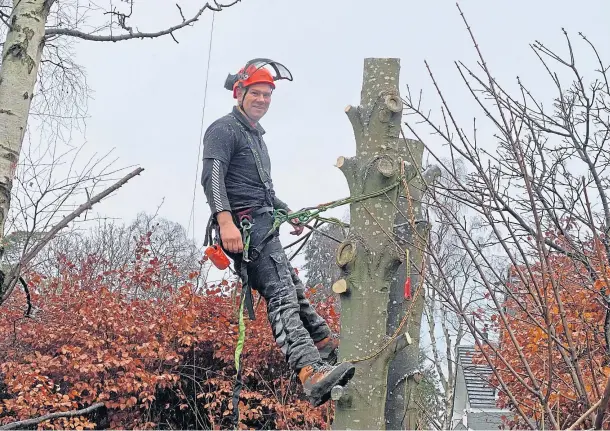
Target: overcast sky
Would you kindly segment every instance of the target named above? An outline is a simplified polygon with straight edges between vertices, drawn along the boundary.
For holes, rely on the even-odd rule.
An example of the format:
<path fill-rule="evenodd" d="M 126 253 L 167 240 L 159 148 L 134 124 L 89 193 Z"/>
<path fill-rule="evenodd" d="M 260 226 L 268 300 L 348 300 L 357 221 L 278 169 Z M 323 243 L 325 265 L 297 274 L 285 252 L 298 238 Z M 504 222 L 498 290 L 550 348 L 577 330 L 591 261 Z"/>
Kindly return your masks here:
<path fill-rule="evenodd" d="M 215 15 L 204 127 L 230 110 L 235 101 L 223 86 L 225 77 L 252 57 L 268 57 L 282 62 L 293 72 L 294 82 L 280 81 L 267 116 L 262 120 L 272 160 L 272 174 L 278 196 L 295 209 L 346 196 L 349 190 L 341 172 L 333 165 L 339 155 L 353 155 L 356 150 L 350 124 L 344 113 L 345 105 L 359 103 L 363 61 L 367 57 L 398 57 L 401 61 L 401 93 L 409 86 L 415 91 L 424 90 L 424 100 L 433 110 L 439 106 L 423 61 L 427 59 L 452 106 L 467 127 L 473 116 L 482 114 L 470 100 L 453 62 L 459 60 L 475 67 L 476 53 L 454 1 L 362 0 L 341 0 L 310 2 L 292 0 L 244 0 L 240 3 Z M 112 43 L 80 42 L 76 50 L 78 63 L 86 68 L 88 85 L 93 91 L 93 100 L 89 101 L 86 137 L 74 136 L 75 145 L 86 141 L 87 147 L 102 153 L 114 148 L 117 166 L 139 165 L 146 171 L 96 208 L 98 213 L 130 221 L 139 211 L 154 212 L 163 200 L 159 215 L 188 226 L 195 186 L 196 238 L 201 240 L 209 212 L 199 179 L 197 168 L 212 12 L 208 11 L 196 25 L 176 33 L 179 45 L 169 38 Z M 517 74 L 545 100 L 552 96 L 544 70 L 528 45 L 537 40 L 566 53 L 562 26 L 577 40 L 581 30 L 597 45 L 601 55 L 610 61 L 609 1 L 520 1 L 500 2 L 468 1 L 459 2 L 497 80 L 514 86 Z M 180 16 L 172 1 L 148 0 L 137 2 L 131 25 L 142 31 L 153 31 L 176 23 Z M 596 66 L 580 41 L 576 45 L 583 54 L 581 68 L 586 74 Z M 199 5 L 196 0 L 181 3 L 185 15 L 193 14 Z M 292 239 L 283 227 L 283 242 Z M 343 215 L 343 208 L 332 214 Z"/>

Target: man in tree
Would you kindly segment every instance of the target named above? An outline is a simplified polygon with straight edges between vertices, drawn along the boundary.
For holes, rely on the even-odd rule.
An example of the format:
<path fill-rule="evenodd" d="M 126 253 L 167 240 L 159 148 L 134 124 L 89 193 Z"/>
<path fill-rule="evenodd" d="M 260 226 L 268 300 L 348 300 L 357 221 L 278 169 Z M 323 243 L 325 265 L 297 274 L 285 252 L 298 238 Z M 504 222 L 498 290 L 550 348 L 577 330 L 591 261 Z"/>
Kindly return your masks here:
<path fill-rule="evenodd" d="M 242 281 L 258 291 L 266 299 L 268 316 L 276 342 L 284 353 L 291 368 L 297 372 L 306 394 L 315 407 L 329 400 L 332 386 L 345 384 L 354 376 L 355 367 L 349 362 L 335 366 L 338 341 L 322 317 L 318 315 L 304 295 L 304 286 L 289 262 L 281 244 L 278 230 L 268 235 L 274 223 L 273 211 L 279 209 L 291 213 L 289 207 L 275 195 L 270 173 L 271 168 L 269 155 L 263 137 L 265 131 L 258 122 L 268 111 L 276 80 L 284 79 L 293 80 L 290 72 L 281 64 L 268 59 L 254 59 L 247 63 L 237 74 L 228 76 L 225 86 L 237 101 L 231 112 L 212 123 L 205 132 L 204 143 L 202 183 L 212 214 L 211 222 L 220 234 L 220 241 L 223 248 L 234 261 L 236 268 L 241 268 Z M 292 219 L 293 234 L 300 235 L 304 227 Z M 244 235 L 249 235 L 248 256 L 244 256 Z M 239 229 L 244 223 L 252 225 L 249 231 Z M 268 68 L 273 69 L 274 76 Z"/>

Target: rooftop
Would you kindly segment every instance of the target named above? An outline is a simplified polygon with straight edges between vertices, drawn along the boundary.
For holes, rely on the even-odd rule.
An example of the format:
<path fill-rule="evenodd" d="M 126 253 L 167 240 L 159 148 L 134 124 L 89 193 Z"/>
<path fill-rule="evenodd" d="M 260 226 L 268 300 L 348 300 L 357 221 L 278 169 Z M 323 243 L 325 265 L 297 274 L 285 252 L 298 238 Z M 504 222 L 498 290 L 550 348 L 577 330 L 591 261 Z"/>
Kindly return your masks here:
<path fill-rule="evenodd" d="M 472 364 L 472 358 L 475 353 L 475 346 L 458 346 L 458 360 L 462 367 L 467 390 L 468 400 L 471 407 L 484 409 L 489 408 L 497 408 L 496 403 L 496 390 L 488 383 L 492 375 L 492 368 L 487 364 Z"/>

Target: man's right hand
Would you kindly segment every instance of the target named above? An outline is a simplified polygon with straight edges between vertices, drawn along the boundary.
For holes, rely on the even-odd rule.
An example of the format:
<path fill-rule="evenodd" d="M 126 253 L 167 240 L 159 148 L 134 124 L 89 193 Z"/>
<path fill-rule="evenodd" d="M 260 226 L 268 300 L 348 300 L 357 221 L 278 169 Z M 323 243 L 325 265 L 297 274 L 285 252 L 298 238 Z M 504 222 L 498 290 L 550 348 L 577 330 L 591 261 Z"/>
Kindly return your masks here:
<path fill-rule="evenodd" d="M 241 253 L 243 250 L 242 234 L 233 221 L 231 213 L 227 211 L 224 211 L 217 214 L 217 218 L 220 230 L 220 235 L 223 247 L 233 253 Z"/>

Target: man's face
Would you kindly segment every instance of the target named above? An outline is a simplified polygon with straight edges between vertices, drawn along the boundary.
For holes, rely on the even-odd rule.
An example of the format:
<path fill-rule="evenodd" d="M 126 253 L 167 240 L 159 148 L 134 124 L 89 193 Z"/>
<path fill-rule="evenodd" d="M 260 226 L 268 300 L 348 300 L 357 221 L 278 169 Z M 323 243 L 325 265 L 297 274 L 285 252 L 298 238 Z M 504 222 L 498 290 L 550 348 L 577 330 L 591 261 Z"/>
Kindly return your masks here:
<path fill-rule="evenodd" d="M 248 90 L 242 104 L 243 109 L 250 118 L 254 121 L 259 121 L 266 113 L 269 107 L 271 100 L 272 89 L 271 85 L 263 83 L 255 84 L 248 87 Z M 242 100 L 245 89 L 238 89 L 237 94 L 238 100 Z"/>

